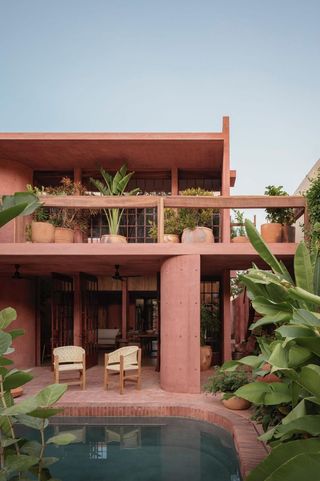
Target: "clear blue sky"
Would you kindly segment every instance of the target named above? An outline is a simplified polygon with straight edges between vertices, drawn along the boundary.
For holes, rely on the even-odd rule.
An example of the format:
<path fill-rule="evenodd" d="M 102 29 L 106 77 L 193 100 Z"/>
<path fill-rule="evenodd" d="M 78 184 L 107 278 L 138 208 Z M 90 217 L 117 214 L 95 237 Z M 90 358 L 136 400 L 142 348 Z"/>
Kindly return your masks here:
<path fill-rule="evenodd" d="M 282 184 L 291 193 L 320 155 L 320 0 L 200 0 L 196 1 L 164 0 L 0 0 L 0 131 L 220 131 L 222 115 L 229 115 L 231 120 L 231 166 L 239 171 L 235 193 L 262 194 L 266 184 Z"/>

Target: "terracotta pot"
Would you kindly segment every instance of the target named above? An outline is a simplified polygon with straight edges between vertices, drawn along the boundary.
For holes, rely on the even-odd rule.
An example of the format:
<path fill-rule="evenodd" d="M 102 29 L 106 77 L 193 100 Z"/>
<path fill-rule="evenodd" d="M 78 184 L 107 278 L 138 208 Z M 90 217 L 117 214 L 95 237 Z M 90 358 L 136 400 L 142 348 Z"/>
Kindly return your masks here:
<path fill-rule="evenodd" d="M 11 394 L 13 397 L 14 398 L 21 396 L 23 393 L 23 388 L 21 387 L 16 387 L 18 388 L 14 388 L 10 390 Z"/>
<path fill-rule="evenodd" d="M 232 244 L 233 243 L 248 243 L 249 241 L 249 239 L 245 236 L 238 236 L 231 239 Z"/>
<path fill-rule="evenodd" d="M 203 371 L 207 370 L 210 368 L 212 361 L 212 357 L 213 355 L 211 346 L 204 345 L 206 346 L 200 346 L 200 370 Z"/>
<path fill-rule="evenodd" d="M 73 243 L 74 241 L 74 232 L 73 230 L 68 228 L 56 227 L 55 232 L 55 243 Z"/>
<path fill-rule="evenodd" d="M 242 398 L 236 396 L 232 396 L 231 398 L 222 400 L 223 405 L 229 409 L 234 410 L 244 410 L 248 409 L 251 405 L 252 404 L 248 401 Z"/>
<path fill-rule="evenodd" d="M 282 228 L 282 242 L 289 243 L 294 243 L 295 241 L 295 226 L 283 225 Z"/>
<path fill-rule="evenodd" d="M 167 243 L 180 243 L 180 240 L 178 235 L 174 234 L 164 234 L 164 242 Z"/>
<path fill-rule="evenodd" d="M 272 373 L 271 373 L 264 376 L 259 376 L 255 379 L 257 382 L 272 383 L 278 382 L 282 382 L 282 380 L 276 375 Z"/>
<path fill-rule="evenodd" d="M 101 238 L 101 243 L 127 243 L 127 241 L 126 237 L 119 235 L 115 235 L 109 234 L 107 235 L 103 235 Z"/>
<path fill-rule="evenodd" d="M 261 367 L 260 369 L 264 371 L 269 372 L 267 375 L 263 376 L 258 376 L 256 379 L 257 382 L 273 383 L 274 382 L 282 382 L 282 380 L 276 375 L 272 373 L 270 373 L 271 368 L 272 370 L 272 365 L 271 365 L 267 362 L 265 362 Z"/>
<path fill-rule="evenodd" d="M 262 224 L 261 227 L 261 235 L 265 242 L 272 243 L 278 243 L 282 242 L 282 225 L 279 223 L 271 223 L 267 224 Z"/>
<path fill-rule="evenodd" d="M 32 242 L 37 243 L 49 243 L 54 242 L 55 231 L 55 227 L 51 224 L 47 222 L 37 222 L 33 221 L 31 224 L 31 236 Z"/>
<path fill-rule="evenodd" d="M 196 227 L 196 228 L 192 230 L 188 228 L 184 228 L 182 236 L 181 241 L 183 243 L 214 243 L 214 238 L 212 230 L 206 227 Z"/>

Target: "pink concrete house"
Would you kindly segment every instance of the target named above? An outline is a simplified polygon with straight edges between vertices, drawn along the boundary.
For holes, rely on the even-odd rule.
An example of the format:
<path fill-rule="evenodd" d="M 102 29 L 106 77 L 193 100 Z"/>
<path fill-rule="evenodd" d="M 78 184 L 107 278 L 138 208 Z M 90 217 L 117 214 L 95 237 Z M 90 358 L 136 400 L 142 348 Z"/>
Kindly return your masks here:
<path fill-rule="evenodd" d="M 229 119 L 225 116 L 221 133 L 0 133 L 0 195 L 25 190 L 26 184 L 43 185 L 56 185 L 63 175 L 89 186 L 89 177 L 97 175 L 99 164 L 114 173 L 124 162 L 135 172 L 131 185 L 140 187 L 143 196 L 112 198 L 78 196 L 43 199 L 48 207 L 60 205 L 83 208 L 126 207 L 125 226 L 128 244 L 106 244 L 94 242 L 105 230 L 102 218 L 97 216 L 90 221 L 88 241 L 68 244 L 26 242 L 25 224 L 28 219 L 18 218 L 0 231 L 0 308 L 11 305 L 18 311 L 17 325 L 26 329 L 26 336 L 16 340 L 17 349 L 16 366 L 30 367 L 50 361 L 51 346 L 67 344 L 81 345 L 86 349 L 89 366 L 97 362 L 99 330 L 120 329 L 119 343 L 126 344 L 132 335 L 138 336 L 147 351 L 155 349 L 162 388 L 169 391 L 197 393 L 200 389 L 200 303 L 214 304 L 220 311 L 221 329 L 217 351 L 223 361 L 232 357 L 232 329 L 230 299 L 230 271 L 248 268 L 253 262 L 260 262 L 250 243 L 235 244 L 230 241 L 230 208 L 294 207 L 304 209 L 304 201 L 299 197 L 277 198 L 230 196 L 231 188 L 235 185 L 236 172 L 230 169 L 229 148 Z M 209 244 L 163 243 L 164 226 L 163 215 L 164 207 L 210 207 L 220 209 L 213 225 L 215 242 Z M 297 245 L 280 243 L 271 246 L 273 252 L 290 266 Z M 183 197 L 178 192 L 189 187 L 202 187 L 217 194 L 211 197 Z M 149 219 L 158 220 L 158 242 L 153 243 L 148 234 Z M 114 281 L 115 265 L 120 265 L 120 276 L 137 276 Z M 21 278 L 13 277 L 16 264 Z"/>

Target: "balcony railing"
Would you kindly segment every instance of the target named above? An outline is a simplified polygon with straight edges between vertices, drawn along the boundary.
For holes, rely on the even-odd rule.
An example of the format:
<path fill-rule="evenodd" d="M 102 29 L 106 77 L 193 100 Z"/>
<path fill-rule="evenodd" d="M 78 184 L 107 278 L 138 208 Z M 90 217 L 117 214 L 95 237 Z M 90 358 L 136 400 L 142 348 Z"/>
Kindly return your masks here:
<path fill-rule="evenodd" d="M 217 209 L 219 212 L 219 228 L 217 241 L 228 243 L 230 240 L 230 209 L 255 209 L 278 208 L 293 208 L 296 220 L 304 215 L 305 231 L 308 224 L 308 216 L 306 210 L 305 198 L 301 196 L 205 196 L 164 196 L 143 195 L 139 196 L 46 196 L 40 197 L 44 207 L 51 208 L 70 208 L 98 210 L 109 208 L 122 208 L 129 212 L 137 211 L 138 210 L 151 213 L 149 218 L 156 221 L 158 234 L 157 242 L 163 242 L 164 238 L 164 208 L 171 208 L 176 209 L 183 208 L 206 208 Z M 23 242 L 21 224 L 19 229 L 15 229 L 21 233 L 16 236 L 16 242 Z M 136 237 L 143 242 L 147 242 L 145 233 Z M 147 229 L 148 216 L 145 216 L 144 229 Z M 15 219 L 17 224 L 21 223 L 24 218 L 19 218 Z M 135 226 L 129 222 L 128 225 L 134 228 Z"/>

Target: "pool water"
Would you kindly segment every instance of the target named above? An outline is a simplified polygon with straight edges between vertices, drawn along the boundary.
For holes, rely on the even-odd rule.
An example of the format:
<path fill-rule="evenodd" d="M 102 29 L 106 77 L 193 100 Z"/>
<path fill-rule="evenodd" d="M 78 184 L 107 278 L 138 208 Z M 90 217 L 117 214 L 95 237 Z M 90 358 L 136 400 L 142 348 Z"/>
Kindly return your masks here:
<path fill-rule="evenodd" d="M 71 432 L 75 435 L 77 441 L 72 444 L 58 447 L 50 444 L 46 451 L 46 456 L 58 457 L 59 461 L 50 467 L 51 476 L 62 481 L 197 481 L 240 481 L 238 460 L 231 435 L 220 427 L 197 421 L 179 418 L 59 418 L 46 431 L 46 437 L 66 431 Z M 32 439 L 37 439 L 38 433 L 32 430 Z"/>

